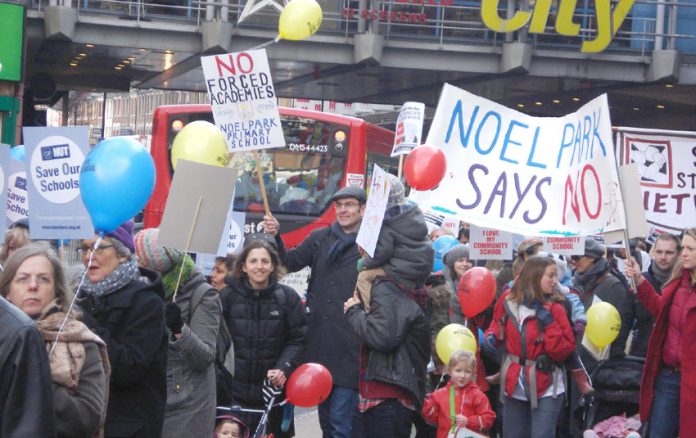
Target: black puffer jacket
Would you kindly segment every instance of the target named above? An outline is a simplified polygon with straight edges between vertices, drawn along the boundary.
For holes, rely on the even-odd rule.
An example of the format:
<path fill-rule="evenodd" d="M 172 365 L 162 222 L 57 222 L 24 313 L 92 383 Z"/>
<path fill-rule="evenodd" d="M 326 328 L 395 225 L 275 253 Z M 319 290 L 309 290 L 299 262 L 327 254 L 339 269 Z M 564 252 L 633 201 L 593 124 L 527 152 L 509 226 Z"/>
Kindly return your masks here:
<path fill-rule="evenodd" d="M 410 393 L 419 412 L 425 396 L 426 368 L 430 358 L 431 338 L 428 317 L 422 308 L 403 291 L 390 281 L 376 280 L 372 289 L 369 315 L 360 304 L 349 308 L 346 315 L 348 322 L 362 343 L 368 357 L 368 361 L 365 376 L 366 381 L 373 380 L 401 387 Z"/>
<path fill-rule="evenodd" d="M 364 268 L 369 269 L 381 267 L 389 274 L 408 287 L 412 288 L 422 285 L 429 275 L 433 265 L 434 253 L 422 212 L 416 204 L 400 204 L 390 208 L 386 211 L 373 257 L 365 255 Z"/>
<path fill-rule="evenodd" d="M 260 406 L 264 405 L 261 388 L 269 369 L 281 369 L 288 378 L 296 365 L 301 354 L 307 328 L 303 305 L 298 294 L 290 287 L 276 283 L 263 290 L 253 290 L 245 280 L 231 279 L 228 286 L 221 291 L 223 316 L 229 327 L 234 346 L 235 370 L 233 393 L 235 401 L 252 406 Z M 276 295 L 282 293 L 282 298 Z"/>
<path fill-rule="evenodd" d="M 84 323 L 105 341 L 112 370 L 109 388 L 109 397 L 105 427 L 105 436 L 156 437 L 161 436 L 166 400 L 166 374 L 168 341 L 164 315 L 164 293 L 159 273 L 140 267 L 141 279 L 132 281 L 121 289 L 107 294 L 96 300 L 90 296 L 84 296 L 79 302 L 84 311 Z"/>
<path fill-rule="evenodd" d="M 56 433 L 53 412 L 53 398 L 49 362 L 44 341 L 34 323 L 27 315 L 0 296 L 0 370 L 0 436 L 9 438 L 32 437 L 54 437 Z"/>

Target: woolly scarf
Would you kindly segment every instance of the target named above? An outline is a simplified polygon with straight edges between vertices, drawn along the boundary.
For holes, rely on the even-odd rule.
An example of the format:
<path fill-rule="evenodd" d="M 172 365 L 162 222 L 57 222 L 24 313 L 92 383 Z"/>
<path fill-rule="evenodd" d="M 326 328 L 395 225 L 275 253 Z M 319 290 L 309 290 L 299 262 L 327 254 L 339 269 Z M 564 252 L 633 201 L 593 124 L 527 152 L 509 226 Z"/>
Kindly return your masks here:
<path fill-rule="evenodd" d="M 328 255 L 325 261 L 326 267 L 330 266 L 338 257 L 341 254 L 348 248 L 355 245 L 357 233 L 350 233 L 352 234 L 345 233 L 337 222 L 333 222 L 330 227 L 331 232 L 337 239 L 329 249 Z"/>
<path fill-rule="evenodd" d="M 662 270 L 653 262 L 648 269 L 652 274 L 656 280 L 657 280 L 661 287 L 663 287 L 669 278 L 673 270 Z"/>
<path fill-rule="evenodd" d="M 137 264 L 134 257 L 130 257 L 127 261 L 120 263 L 114 271 L 101 281 L 96 283 L 84 282 L 80 290 L 96 299 L 121 289 L 132 281 L 138 279 L 140 275 Z M 83 271 L 78 278 L 82 278 Z"/>
<path fill-rule="evenodd" d="M 103 436 L 103 429 L 108 401 L 108 392 L 111 369 L 105 344 L 97 335 L 92 332 L 81 322 L 69 316 L 59 335 L 58 331 L 66 315 L 60 308 L 56 299 L 46 306 L 35 322 L 37 327 L 44 339 L 49 358 L 52 381 L 57 384 L 66 388 L 72 394 L 77 394 L 81 371 L 85 363 L 86 355 L 84 342 L 94 342 L 99 348 L 105 375 L 104 387 L 105 395 L 103 409 L 100 415 L 100 425 L 97 436 Z"/>
<path fill-rule="evenodd" d="M 610 271 L 610 266 L 607 260 L 603 258 L 597 260 L 589 270 L 584 273 L 576 272 L 573 279 L 574 287 L 583 295 L 594 290 L 598 283 L 598 280 Z"/>
<path fill-rule="evenodd" d="M 175 290 L 179 276 L 180 269 L 183 270 L 181 276 L 181 280 L 179 284 L 179 289 L 189 280 L 195 269 L 195 264 L 190 256 L 186 255 L 183 259 L 183 265 L 179 263 L 173 268 L 162 275 L 162 281 L 165 292 L 165 300 L 169 302 L 172 298 L 174 296 Z"/>

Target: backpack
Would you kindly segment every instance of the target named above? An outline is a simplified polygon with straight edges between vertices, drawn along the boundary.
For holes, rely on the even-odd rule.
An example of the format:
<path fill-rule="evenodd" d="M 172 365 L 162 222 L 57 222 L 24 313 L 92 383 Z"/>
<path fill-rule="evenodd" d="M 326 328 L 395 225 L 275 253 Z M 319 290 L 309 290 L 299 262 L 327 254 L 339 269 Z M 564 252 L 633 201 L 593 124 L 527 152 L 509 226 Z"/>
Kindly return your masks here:
<path fill-rule="evenodd" d="M 232 347 L 232 338 L 227 325 L 222 317 L 222 308 L 220 304 L 220 316 L 219 328 L 216 341 L 216 347 L 215 366 L 216 374 L 217 406 L 229 406 L 233 403 L 232 390 L 234 367 L 234 350 Z M 189 309 L 189 324 L 192 315 L 206 293 L 210 290 L 211 286 L 206 283 L 201 283 L 194 291 L 191 297 Z"/>

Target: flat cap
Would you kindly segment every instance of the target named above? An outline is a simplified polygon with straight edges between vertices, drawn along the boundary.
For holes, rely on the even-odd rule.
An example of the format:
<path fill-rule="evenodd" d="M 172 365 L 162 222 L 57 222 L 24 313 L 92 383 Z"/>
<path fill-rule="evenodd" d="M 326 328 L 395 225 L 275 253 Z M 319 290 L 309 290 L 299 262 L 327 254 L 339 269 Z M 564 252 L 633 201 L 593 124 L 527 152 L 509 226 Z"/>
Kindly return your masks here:
<path fill-rule="evenodd" d="M 360 204 L 365 204 L 367 198 L 365 190 L 358 187 L 348 186 L 341 189 L 334 194 L 331 199 L 332 202 L 340 199 L 349 198 L 353 198 L 357 199 Z"/>
<path fill-rule="evenodd" d="M 596 240 L 590 237 L 585 237 L 585 248 L 584 255 L 591 258 L 598 259 L 604 257 L 605 253 L 605 247 L 600 243 Z"/>

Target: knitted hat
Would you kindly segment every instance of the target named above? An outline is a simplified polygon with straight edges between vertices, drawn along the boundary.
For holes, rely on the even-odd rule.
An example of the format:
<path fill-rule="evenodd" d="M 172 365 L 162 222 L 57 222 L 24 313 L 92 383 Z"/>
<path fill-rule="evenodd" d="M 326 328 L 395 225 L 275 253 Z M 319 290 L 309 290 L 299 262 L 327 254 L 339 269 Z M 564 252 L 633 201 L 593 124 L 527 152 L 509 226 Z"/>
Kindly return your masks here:
<path fill-rule="evenodd" d="M 600 243 L 594 239 L 590 237 L 585 237 L 585 250 L 584 255 L 591 258 L 598 259 L 602 258 L 605 254 L 605 247 Z"/>
<path fill-rule="evenodd" d="M 180 250 L 162 247 L 158 245 L 157 240 L 159 230 L 155 228 L 141 230 L 135 237 L 135 253 L 140 266 L 154 270 L 163 273 L 170 271 L 176 264 L 180 263 L 184 253 Z"/>
<path fill-rule="evenodd" d="M 133 231 L 134 222 L 130 220 L 121 225 L 113 231 L 106 234 L 106 237 L 117 240 L 123 244 L 129 250 L 131 254 L 135 252 L 135 248 L 133 235 L 132 231 Z"/>
<path fill-rule="evenodd" d="M 405 190 L 404 186 L 400 180 L 396 176 L 389 174 L 388 178 L 390 182 L 390 190 L 387 203 L 387 208 L 400 204 L 404 202 L 404 194 Z"/>
<path fill-rule="evenodd" d="M 468 245 L 461 244 L 455 246 L 445 253 L 443 257 L 443 262 L 445 266 L 451 266 L 459 259 L 463 257 L 469 258 L 469 249 Z"/>

